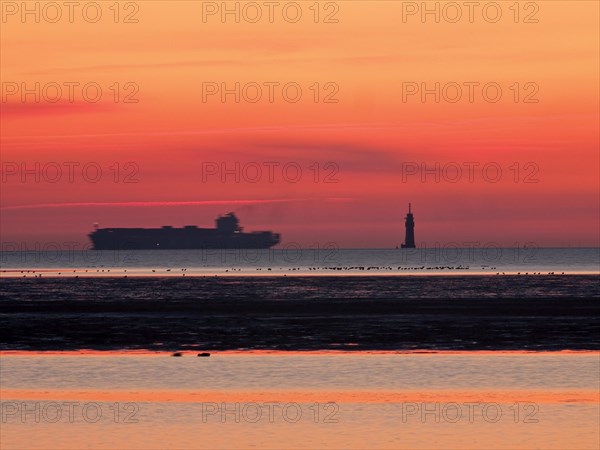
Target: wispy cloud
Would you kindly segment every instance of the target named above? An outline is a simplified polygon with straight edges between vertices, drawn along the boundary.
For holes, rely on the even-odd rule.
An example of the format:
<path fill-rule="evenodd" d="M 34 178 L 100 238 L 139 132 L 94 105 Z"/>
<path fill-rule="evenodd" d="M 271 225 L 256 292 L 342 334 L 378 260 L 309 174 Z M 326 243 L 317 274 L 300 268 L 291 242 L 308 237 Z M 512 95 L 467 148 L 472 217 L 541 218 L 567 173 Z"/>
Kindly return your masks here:
<path fill-rule="evenodd" d="M 119 105 L 113 102 L 99 102 L 95 103 L 79 101 L 74 102 L 58 102 L 54 103 L 44 102 L 37 103 L 33 102 L 9 102 L 3 103 L 0 109 L 0 118 L 7 119 L 13 117 L 28 117 L 44 115 L 70 114 L 91 113 L 97 113 L 103 111 L 111 111 L 116 109 Z"/>
<path fill-rule="evenodd" d="M 347 198 L 333 197 L 331 198 L 307 198 L 285 199 L 263 199 L 241 200 L 216 200 L 194 201 L 167 201 L 139 202 L 84 202 L 62 203 L 51 203 L 3 206 L 0 210 L 44 209 L 49 208 L 99 207 L 168 207 L 191 206 L 237 205 L 253 205 L 266 204 L 289 203 L 322 201 L 329 202 L 348 202 L 355 199 L 349 197 Z"/>

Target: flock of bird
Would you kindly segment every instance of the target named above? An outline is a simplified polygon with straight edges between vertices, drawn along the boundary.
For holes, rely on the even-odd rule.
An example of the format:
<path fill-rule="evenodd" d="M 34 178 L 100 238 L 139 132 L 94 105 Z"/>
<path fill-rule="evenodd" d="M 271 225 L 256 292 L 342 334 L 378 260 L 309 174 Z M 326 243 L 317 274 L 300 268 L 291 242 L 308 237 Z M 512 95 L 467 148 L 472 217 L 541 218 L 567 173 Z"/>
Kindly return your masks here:
<path fill-rule="evenodd" d="M 321 266 L 317 267 L 308 267 L 307 270 L 299 267 L 278 268 L 279 272 L 284 272 L 287 268 L 287 272 L 307 273 L 316 272 L 325 273 L 335 271 L 353 272 L 370 271 L 382 272 L 409 271 L 415 272 L 432 270 L 439 271 L 451 271 L 470 270 L 469 266 L 421 266 L 409 267 L 397 266 L 396 268 L 389 266 Z M 90 269 L 68 270 L 62 269 L 61 271 L 53 270 L 2 270 L 1 273 L 13 273 L 20 272 L 23 278 L 30 277 L 34 277 L 41 278 L 44 273 L 61 276 L 72 275 L 76 278 L 87 273 L 90 276 L 101 274 L 128 277 L 127 269 L 107 269 Z M 186 276 L 187 268 L 183 268 L 174 271 L 169 268 L 167 269 L 151 269 L 151 273 L 159 275 L 161 273 L 171 273 L 174 275 L 179 271 L 184 278 Z M 557 275 L 560 273 L 552 271 L 547 273 L 537 272 L 517 272 L 516 275 Z M 232 267 L 224 270 L 223 274 L 242 272 L 242 268 Z M 254 270 L 268 272 L 274 270 L 270 267 L 263 268 L 259 267 Z M 497 270 L 496 267 L 491 267 L 483 266 L 480 270 Z M 495 272 L 495 275 L 515 275 L 515 273 Z M 202 276 L 218 277 L 218 274 L 197 274 L 196 276 L 204 275 Z M 140 273 L 134 273 L 133 276 L 140 276 Z M 565 271 L 559 274 L 564 275 Z"/>

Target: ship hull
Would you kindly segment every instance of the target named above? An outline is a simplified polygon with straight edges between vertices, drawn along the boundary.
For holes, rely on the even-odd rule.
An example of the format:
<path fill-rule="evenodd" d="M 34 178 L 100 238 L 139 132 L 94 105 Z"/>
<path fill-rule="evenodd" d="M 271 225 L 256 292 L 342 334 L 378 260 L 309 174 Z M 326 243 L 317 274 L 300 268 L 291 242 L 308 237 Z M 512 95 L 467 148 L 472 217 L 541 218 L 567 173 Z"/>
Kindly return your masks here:
<path fill-rule="evenodd" d="M 238 233 L 231 235 L 211 235 L 198 229 L 196 233 L 184 232 L 178 233 L 173 231 L 167 232 L 160 230 L 117 230 L 98 230 L 90 234 L 90 238 L 93 244 L 93 249 L 98 250 L 174 250 L 197 249 L 267 249 L 279 244 L 279 235 L 270 232 L 250 233 Z"/>

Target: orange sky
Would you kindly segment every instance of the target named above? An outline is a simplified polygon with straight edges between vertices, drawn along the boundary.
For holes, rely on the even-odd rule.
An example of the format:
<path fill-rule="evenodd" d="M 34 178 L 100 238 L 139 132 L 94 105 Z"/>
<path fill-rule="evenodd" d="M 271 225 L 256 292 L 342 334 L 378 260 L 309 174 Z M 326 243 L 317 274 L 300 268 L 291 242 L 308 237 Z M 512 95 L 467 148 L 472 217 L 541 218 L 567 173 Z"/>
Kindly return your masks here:
<path fill-rule="evenodd" d="M 296 24 L 285 20 L 277 8 L 271 24 L 262 1 L 263 18 L 254 24 L 229 15 L 224 24 L 218 14 L 203 19 L 203 2 L 140 1 L 136 10 L 122 2 L 117 24 L 111 2 L 102 2 L 102 19 L 90 24 L 77 8 L 70 23 L 66 6 L 56 24 L 48 22 L 56 12 L 41 5 L 39 24 L 33 14 L 21 16 L 20 2 L 4 2 L 1 32 L 1 111 L 2 175 L 0 231 L 1 242 L 85 241 L 93 222 L 108 226 L 212 225 L 215 215 L 235 210 L 247 230 L 268 229 L 282 233 L 284 243 L 336 243 L 341 247 L 390 247 L 401 243 L 407 202 L 414 203 L 417 244 L 474 242 L 508 244 L 534 242 L 541 246 L 599 246 L 599 3 L 590 1 L 541 1 L 537 13 L 520 2 L 519 20 L 515 23 L 513 2 L 502 2 L 502 18 L 493 24 L 477 9 L 470 24 L 466 6 L 458 23 L 417 15 L 402 17 L 408 2 L 347 1 L 320 5 L 319 23 L 315 23 L 313 2 L 299 2 L 303 15 Z M 466 88 L 457 103 L 414 95 L 403 100 L 403 82 L 434 88 L 435 83 L 478 83 L 471 103 Z M 247 98 L 209 96 L 203 102 L 203 82 L 247 86 Z M 240 174 L 240 181 L 202 172 L 209 166 L 235 168 L 237 162 L 251 179 L 256 165 L 265 169 L 256 183 Z M 287 102 L 277 86 L 271 103 L 265 83 L 297 83 L 303 91 L 298 103 Z M 66 85 L 98 83 L 103 97 L 94 104 L 75 86 L 71 103 Z M 495 104 L 485 100 L 479 86 L 496 82 L 503 95 Z M 406 174 L 408 167 L 434 167 L 447 168 L 437 183 L 434 175 Z M 255 92 L 248 82 L 264 86 L 262 99 L 253 104 L 248 100 Z M 303 170 L 297 182 L 285 177 L 284 166 Z M 33 90 L 40 82 L 40 102 L 31 94 L 22 97 L 22 86 Z M 40 179 L 21 173 L 22 165 L 34 170 L 38 162 Z M 51 82 L 63 86 L 63 93 L 54 104 Z M 491 182 L 496 167 L 503 169 L 498 182 Z M 465 163 L 476 164 L 471 181 Z M 92 182 L 97 166 L 103 170 L 98 182 Z M 465 168 L 453 183 L 455 165 Z M 138 23 L 122 23 L 129 12 Z M 331 92 L 338 103 L 322 102 Z M 319 83 L 319 102 L 314 101 L 315 83 Z M 519 102 L 514 102 L 515 83 L 519 84 Z M 274 166 L 272 183 L 265 164 Z M 337 23 L 322 23 L 330 13 Z M 115 82 L 119 87 L 119 100 L 114 102 Z M 138 103 L 124 103 L 127 93 Z M 72 183 L 66 166 L 74 167 Z M 536 103 L 523 102 L 529 93 Z M 56 165 L 63 167 L 62 175 L 56 175 Z"/>

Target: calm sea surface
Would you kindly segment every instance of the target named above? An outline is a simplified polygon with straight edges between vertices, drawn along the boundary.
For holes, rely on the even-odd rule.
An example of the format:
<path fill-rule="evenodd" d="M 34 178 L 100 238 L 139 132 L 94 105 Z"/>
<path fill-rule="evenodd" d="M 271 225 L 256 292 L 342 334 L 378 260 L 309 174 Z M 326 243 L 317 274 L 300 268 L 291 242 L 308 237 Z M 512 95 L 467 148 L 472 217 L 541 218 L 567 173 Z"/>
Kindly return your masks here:
<path fill-rule="evenodd" d="M 146 355 L 3 355 L 1 359 L 2 393 L 2 448 L 402 448 L 597 448 L 599 433 L 598 386 L 600 382 L 600 361 L 598 353 L 497 354 L 247 354 L 214 354 L 209 358 L 197 358 L 191 353 L 175 359 L 164 354 Z"/>
<path fill-rule="evenodd" d="M 462 449 L 503 448 L 598 449 L 600 358 L 599 349 L 597 307 L 600 249 L 545 249 L 311 250 L 290 248 L 283 250 L 75 252 L 2 252 L 0 317 L 3 350 L 109 350 L 105 353 L 3 353 L 0 358 L 1 440 L 3 449 L 158 448 L 424 448 Z M 165 353 L 149 353 L 149 349 L 184 352 L 180 359 Z M 589 351 L 518 353 L 522 350 L 576 350 Z M 339 353 L 299 352 L 295 350 L 347 350 Z M 443 350 L 486 350 L 482 352 L 447 353 Z M 122 349 L 142 350 L 145 354 L 117 353 Z M 197 358 L 196 353 L 210 350 L 210 358 Z"/>
<path fill-rule="evenodd" d="M 21 270 L 45 271 L 44 276 L 80 276 L 113 275 L 126 272 L 130 275 L 153 275 L 170 276 L 215 275 L 348 274 L 479 274 L 544 272 L 600 274 L 600 248 L 457 248 L 452 246 L 424 249 L 340 249 L 336 248 L 304 249 L 295 246 L 274 250 L 207 250 L 79 251 L 50 246 L 39 251 L 3 251 L 0 255 L 2 276 L 23 276 Z"/>

